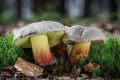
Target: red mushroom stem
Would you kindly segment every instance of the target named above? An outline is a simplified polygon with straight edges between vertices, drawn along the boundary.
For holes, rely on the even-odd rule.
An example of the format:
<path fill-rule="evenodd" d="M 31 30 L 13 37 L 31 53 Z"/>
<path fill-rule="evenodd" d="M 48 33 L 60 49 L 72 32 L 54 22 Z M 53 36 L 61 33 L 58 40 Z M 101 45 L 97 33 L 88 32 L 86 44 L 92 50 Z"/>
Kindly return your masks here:
<path fill-rule="evenodd" d="M 30 38 L 32 46 L 32 49 L 34 57 L 36 63 L 40 65 L 46 65 L 50 64 L 50 63 L 52 60 L 52 55 L 50 51 L 48 40 L 48 39 L 47 35 L 37 35 L 35 36 L 31 36 Z"/>
<path fill-rule="evenodd" d="M 69 58 L 69 62 L 72 63 L 76 61 L 74 60 L 80 60 L 80 58 L 85 57 L 88 55 L 89 50 L 91 42 L 78 42 L 74 43 L 72 50 L 72 53 L 70 57 Z"/>
<path fill-rule="evenodd" d="M 67 48 L 67 45 L 66 45 L 62 42 L 60 43 L 56 46 L 54 48 L 55 52 L 57 57 L 61 57 L 61 55 L 65 53 Z"/>

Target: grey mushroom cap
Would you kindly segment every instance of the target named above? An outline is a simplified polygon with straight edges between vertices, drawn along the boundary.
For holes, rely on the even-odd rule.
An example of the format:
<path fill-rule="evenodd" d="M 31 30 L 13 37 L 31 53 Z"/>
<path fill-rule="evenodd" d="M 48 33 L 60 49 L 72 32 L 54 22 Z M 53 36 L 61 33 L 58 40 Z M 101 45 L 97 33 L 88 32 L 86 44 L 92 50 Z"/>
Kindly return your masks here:
<path fill-rule="evenodd" d="M 78 25 L 76 25 L 72 26 L 68 31 L 67 29 L 66 34 L 63 38 L 63 42 L 66 44 L 73 44 L 75 42 L 90 42 L 88 41 L 95 43 L 97 43 L 102 42 L 106 40 L 106 38 L 104 34 L 100 29 L 93 27 L 86 27 Z"/>
<path fill-rule="evenodd" d="M 42 22 L 37 22 L 29 24 L 23 27 L 15 34 L 14 35 L 13 44 L 14 42 L 14 44 L 19 46 L 24 44 L 25 43 L 30 44 L 29 40 L 28 42 L 30 36 L 32 35 L 41 34 L 48 34 L 49 32 L 62 31 L 61 34 L 61 35 L 64 34 L 64 33 L 66 29 L 64 25 L 58 22 L 52 21 L 40 21 Z M 30 45 L 25 45 L 28 47 L 30 47 Z M 57 32 L 56 35 L 58 34 Z M 54 34 L 53 36 L 55 36 Z M 55 43 L 54 45 L 56 45 Z M 53 46 L 52 44 L 51 46 Z M 50 35 L 51 37 L 51 34 Z"/>

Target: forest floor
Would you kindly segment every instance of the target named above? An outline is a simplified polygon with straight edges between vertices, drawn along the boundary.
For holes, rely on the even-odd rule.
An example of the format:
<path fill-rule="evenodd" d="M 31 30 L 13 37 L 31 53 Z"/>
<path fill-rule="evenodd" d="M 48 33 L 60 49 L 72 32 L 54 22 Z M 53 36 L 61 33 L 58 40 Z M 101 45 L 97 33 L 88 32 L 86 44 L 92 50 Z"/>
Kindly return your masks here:
<path fill-rule="evenodd" d="M 97 76 L 95 77 L 91 77 L 90 75 L 84 74 L 79 74 L 78 76 L 79 71 L 78 69 L 79 68 L 75 69 L 75 71 L 71 70 L 73 71 L 69 71 L 65 70 L 60 72 L 61 71 L 56 71 L 55 69 L 51 68 L 50 68 L 46 71 L 43 72 L 43 75 L 41 75 L 37 77 L 31 77 L 27 76 L 24 74 L 16 70 L 17 69 L 13 66 L 8 66 L 10 67 L 6 67 L 3 71 L 2 69 L 0 76 L 0 80 L 115 80 L 113 79 L 112 78 L 108 76 L 102 77 Z M 77 74 L 77 69 L 78 71 L 78 72 Z"/>
<path fill-rule="evenodd" d="M 108 75 L 107 74 L 104 76 L 96 76 L 94 77 L 87 73 L 81 73 L 82 70 L 80 68 L 76 68 L 74 69 L 73 67 L 69 69 L 65 68 L 64 68 L 60 70 L 59 70 L 55 68 L 56 66 L 49 67 L 48 69 L 44 69 L 44 70 L 43 74 L 37 77 L 31 77 L 27 76 L 24 74 L 16 70 L 17 69 L 13 66 L 15 65 L 11 66 L 9 66 L 5 68 L 1 71 L 0 72 L 0 80 L 120 80 L 120 79 L 113 79 Z M 93 26 L 97 27 L 96 26 L 101 28 L 101 27 L 106 31 L 104 31 L 106 35 L 106 36 L 111 35 L 115 36 L 116 37 L 120 37 L 120 29 L 119 22 L 106 22 L 102 23 L 93 23 L 88 25 Z M 6 27 L 5 32 L 3 32 L 3 30 L 1 27 L 0 31 L 0 35 L 2 35 L 4 33 L 9 33 L 9 32 L 17 30 L 18 29 L 14 27 L 12 28 L 10 26 L 8 27 Z M 17 24 L 18 28 L 26 24 L 20 23 L 19 23 Z M 10 29 L 14 29 L 12 30 Z"/>

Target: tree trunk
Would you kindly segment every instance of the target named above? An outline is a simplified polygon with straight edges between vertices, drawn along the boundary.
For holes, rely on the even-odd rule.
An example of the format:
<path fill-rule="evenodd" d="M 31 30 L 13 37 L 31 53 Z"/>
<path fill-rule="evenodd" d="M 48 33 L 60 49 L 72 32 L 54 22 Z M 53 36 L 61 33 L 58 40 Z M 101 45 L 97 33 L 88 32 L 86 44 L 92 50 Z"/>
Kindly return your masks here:
<path fill-rule="evenodd" d="M 61 13 L 63 16 L 65 13 L 65 0 L 53 0 L 57 11 Z"/>
<path fill-rule="evenodd" d="M 95 18 L 95 20 L 98 16 L 100 11 L 100 1 L 98 0 L 91 0 L 90 13 L 91 17 Z"/>
<path fill-rule="evenodd" d="M 117 10 L 118 16 L 119 21 L 120 19 L 120 0 L 116 0 L 117 9 L 119 10 Z"/>
<path fill-rule="evenodd" d="M 8 10 L 7 8 L 8 12 L 8 13 L 13 20 L 17 15 L 17 6 L 16 8 L 17 3 L 16 0 L 7 0 L 6 2 L 7 6 Z"/>
<path fill-rule="evenodd" d="M 110 0 L 110 4 L 111 14 L 111 20 L 115 20 L 118 19 L 116 12 L 117 14 L 117 5 L 116 0 Z M 119 4 L 118 3 L 118 5 L 119 5 Z"/>
<path fill-rule="evenodd" d="M 27 19 L 31 16 L 32 12 L 32 1 L 30 0 L 22 0 L 21 3 L 21 16 L 23 19 Z"/>
<path fill-rule="evenodd" d="M 91 0 L 85 0 L 85 6 L 84 17 L 89 17 L 90 15 L 90 10 Z"/>
<path fill-rule="evenodd" d="M 100 14 L 103 20 L 108 20 L 110 16 L 110 0 L 103 0 L 105 1 L 101 0 L 101 12 L 100 10 L 101 14 Z"/>
<path fill-rule="evenodd" d="M 69 17 L 75 19 L 73 18 L 82 17 L 84 13 L 84 4 L 85 6 L 84 1 L 86 0 L 68 0 L 70 1 L 66 0 L 65 1 L 65 7 Z"/>

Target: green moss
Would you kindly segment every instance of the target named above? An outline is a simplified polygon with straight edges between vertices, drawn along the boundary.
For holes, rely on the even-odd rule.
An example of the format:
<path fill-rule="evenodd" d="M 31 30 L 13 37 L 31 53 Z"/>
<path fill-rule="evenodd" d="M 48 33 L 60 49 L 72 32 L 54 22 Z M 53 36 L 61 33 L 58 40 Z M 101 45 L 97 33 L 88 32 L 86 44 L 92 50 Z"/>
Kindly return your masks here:
<path fill-rule="evenodd" d="M 103 74 L 102 70 L 98 69 L 96 70 L 90 70 L 89 73 L 91 75 L 94 77 L 99 76 L 97 75 L 102 75 Z"/>
<path fill-rule="evenodd" d="M 25 54 L 23 48 L 15 46 L 12 44 L 13 36 L 13 34 L 7 34 L 9 35 L 4 35 L 0 37 L 0 70 L 4 68 L 3 67 L 9 66 L 14 64 L 16 60 L 16 59 L 19 57 L 17 56 L 22 57 L 27 60 L 30 60 L 29 56 L 30 58 L 30 54 L 26 53 L 28 54 Z"/>
<path fill-rule="evenodd" d="M 84 59 L 80 60 L 80 65 L 84 66 L 86 64 L 90 62 L 95 62 L 99 64 L 100 64 L 101 68 L 100 69 L 102 73 L 101 75 L 105 75 L 103 74 L 106 73 L 112 76 L 113 77 L 119 77 L 120 75 L 120 39 L 111 37 L 109 37 L 104 43 L 100 44 L 92 44 L 91 47 L 89 54 L 87 58 L 83 60 Z"/>
<path fill-rule="evenodd" d="M 84 65 L 90 62 L 94 62 L 99 64 L 100 65 L 100 69 L 96 71 L 92 71 L 90 72 L 92 76 L 97 76 L 104 75 L 104 73 L 108 73 L 107 74 L 112 76 L 113 77 L 119 77 L 120 75 L 120 39 L 118 38 L 109 37 L 104 43 L 98 44 L 92 44 L 91 47 L 89 54 L 87 58 L 82 58 L 79 63 L 80 66 L 83 67 L 84 67 Z M 18 56 L 23 58 L 31 62 L 33 62 L 34 61 L 32 53 L 32 49 L 24 49 L 21 47 L 14 46 L 12 43 L 13 38 L 13 34 L 8 34 L 10 35 L 4 35 L 0 37 L 0 70 L 4 67 L 9 66 L 14 64 Z M 70 53 L 71 49 L 70 51 L 68 51 L 70 55 Z"/>

